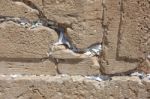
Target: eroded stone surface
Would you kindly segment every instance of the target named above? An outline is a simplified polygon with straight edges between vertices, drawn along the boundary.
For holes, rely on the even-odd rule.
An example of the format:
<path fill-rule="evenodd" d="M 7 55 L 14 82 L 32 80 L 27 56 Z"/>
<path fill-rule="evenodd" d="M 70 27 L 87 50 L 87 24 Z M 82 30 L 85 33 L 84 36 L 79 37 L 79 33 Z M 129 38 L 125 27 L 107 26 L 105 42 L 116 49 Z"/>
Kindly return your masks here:
<path fill-rule="evenodd" d="M 56 65 L 51 61 L 47 60 L 48 61 L 35 60 L 33 61 L 25 61 L 19 62 L 21 61 L 16 62 L 12 62 L 14 61 L 10 62 L 2 61 L 1 60 L 0 65 L 1 70 L 0 68 L 0 74 L 18 74 L 29 75 L 33 74 L 38 75 L 43 74 L 56 75 L 57 73 L 56 69 Z"/>
<path fill-rule="evenodd" d="M 0 92 L 1 90 L 0 98 L 5 99 L 30 99 L 28 98 L 37 99 L 59 99 L 78 99 L 76 98 L 86 99 L 90 98 L 95 99 L 123 99 L 127 98 L 136 99 L 148 99 L 150 94 L 149 90 L 150 88 L 150 82 L 146 80 L 142 81 L 136 78 L 132 77 L 133 78 L 127 77 L 114 77 L 112 81 L 100 82 L 95 81 L 86 79 L 86 78 L 79 76 L 63 76 L 65 77 L 57 76 L 53 77 L 49 76 L 27 76 L 20 78 L 21 77 L 11 78 L 7 77 L 1 77 L 0 80 Z"/>
<path fill-rule="evenodd" d="M 65 74 L 76 75 L 96 75 L 100 73 L 99 71 L 100 67 L 99 63 L 96 61 L 99 60 L 95 57 L 96 58 L 80 58 L 68 59 L 60 61 L 60 63 L 58 65 L 58 69 L 61 74 Z"/>
<path fill-rule="evenodd" d="M 107 74 L 113 74 L 122 72 L 126 72 L 126 71 L 135 69 L 138 65 L 137 64 L 137 60 L 132 60 L 127 57 L 127 58 L 122 57 L 118 56 L 119 51 L 118 51 L 121 45 L 119 47 L 118 43 L 120 42 L 120 34 L 121 36 L 122 32 L 120 32 L 120 27 L 123 10 L 122 12 L 122 1 L 118 0 L 110 0 L 112 1 L 105 0 L 104 5 L 104 23 L 103 21 L 105 37 L 106 38 L 104 44 L 105 42 L 104 48 L 105 58 L 102 62 L 101 60 L 101 64 L 103 68 L 103 72 Z M 128 48 L 124 49 L 125 50 Z"/>
<path fill-rule="evenodd" d="M 38 15 L 37 17 L 37 12 L 31 10 L 30 7 L 26 6 L 19 5 L 14 2 L 10 0 L 1 0 L 0 3 L 0 7 L 1 7 L 0 11 L 0 15 L 9 16 L 24 17 L 31 19 L 37 19 Z M 40 5 L 40 0 L 36 0 L 36 3 L 35 0 L 30 0 L 33 2 L 37 4 L 38 5 Z"/>
<path fill-rule="evenodd" d="M 120 73 L 135 69 L 140 61 L 139 58 L 144 57 L 149 54 L 149 20 L 149 1 L 145 0 L 141 1 L 137 0 L 100 0 L 82 0 L 78 1 L 74 0 L 66 1 L 68 0 L 29 0 L 39 7 L 48 18 L 48 19 L 55 20 L 60 23 L 65 23 L 72 24 L 72 29 L 67 27 L 68 36 L 78 48 L 86 48 L 92 44 L 103 40 L 104 48 L 103 46 L 104 59 L 100 61 L 101 69 L 106 74 L 111 74 Z M 52 30 L 48 31 L 44 29 L 36 31 L 34 30 L 25 29 L 16 24 L 7 22 L 4 27 L 4 24 L 0 26 L 0 48 L 1 46 L 0 55 L 0 60 L 10 61 L 15 60 L 20 61 L 39 59 L 47 57 L 47 52 L 49 52 L 49 48 L 57 39 L 57 33 Z M 82 59 L 74 54 L 60 52 L 58 51 L 55 53 L 54 51 L 55 58 L 62 59 L 60 64 L 59 62 L 58 70 L 62 73 L 75 74 L 82 74 L 86 75 L 93 74 L 98 74 L 100 66 L 96 67 L 91 67 L 92 63 L 91 59 L 85 57 Z M 37 19 L 37 11 L 35 11 L 25 4 L 17 3 L 7 0 L 1 0 L 0 6 L 1 6 L 0 11 L 2 15 L 9 15 L 21 17 L 25 17 L 29 19 Z M 149 66 L 149 62 L 147 59 L 143 59 L 143 64 Z M 150 71 L 146 69 L 145 72 Z"/>
<path fill-rule="evenodd" d="M 75 45 L 79 48 L 85 48 L 89 46 L 94 43 L 103 41 L 102 40 L 102 36 L 101 19 L 102 8 L 101 4 L 101 0 L 96 0 L 92 1 L 86 0 L 82 0 L 78 1 L 74 0 L 60 0 L 54 1 L 45 0 L 44 5 L 44 14 L 50 19 L 52 19 L 62 23 L 66 23 L 71 24 L 73 29 L 69 29 L 68 27 L 68 34 Z"/>
<path fill-rule="evenodd" d="M 0 32 L 0 47 L 1 45 L 0 56 L 2 58 L 12 58 L 16 59 L 23 58 L 42 58 L 47 57 L 47 54 L 46 54 L 49 50 L 49 49 L 56 40 L 57 42 L 57 33 L 54 31 L 50 29 L 49 30 L 43 29 L 31 30 L 23 28 L 20 26 L 11 22 L 2 24 L 1 23 Z M 3 25 L 5 24 L 5 26 Z"/>
<path fill-rule="evenodd" d="M 119 56 L 122 57 L 126 57 L 134 59 L 138 59 L 138 58 L 146 56 L 145 55 L 145 53 L 149 53 L 150 49 L 150 16 L 150 11 L 149 5 L 150 7 L 149 1 L 145 0 L 129 0 L 127 1 L 123 0 L 123 8 L 122 23 L 119 25 L 121 25 L 120 30 L 121 36 L 120 34 L 119 40 L 120 38 L 119 49 Z"/>

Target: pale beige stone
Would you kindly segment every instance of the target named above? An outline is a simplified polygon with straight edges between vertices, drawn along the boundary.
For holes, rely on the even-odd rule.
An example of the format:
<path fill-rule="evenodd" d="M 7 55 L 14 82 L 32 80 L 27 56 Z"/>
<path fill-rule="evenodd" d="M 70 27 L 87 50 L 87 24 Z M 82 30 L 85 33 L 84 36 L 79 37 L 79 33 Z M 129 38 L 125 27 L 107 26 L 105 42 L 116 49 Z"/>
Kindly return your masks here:
<path fill-rule="evenodd" d="M 59 62 L 58 67 L 59 73 L 63 74 L 78 75 L 96 75 L 100 74 L 100 66 L 97 61 L 99 59 L 95 58 L 96 59 L 90 58 L 77 58 L 75 59 L 68 59 L 60 61 L 60 64 Z"/>
<path fill-rule="evenodd" d="M 22 27 L 17 25 L 17 24 L 10 22 L 5 25 L 5 27 L 0 27 L 0 57 L 3 58 L 42 58 L 47 57 L 47 51 L 48 53 L 51 46 L 52 46 L 55 41 L 56 43 L 58 36 L 57 38 L 57 33 L 53 30 L 49 29 L 49 30 L 44 29 L 34 30 L 26 29 Z M 2 25 L 1 23 L 0 25 Z"/>
<path fill-rule="evenodd" d="M 56 69 L 56 65 L 51 61 L 47 60 L 47 61 L 42 60 L 44 61 L 38 60 L 26 60 L 26 61 L 24 60 L 20 61 L 22 60 L 18 61 L 20 60 L 16 61 L 1 61 L 0 64 L 0 74 L 8 74 L 6 75 L 13 74 L 18 74 L 29 75 L 33 74 L 34 75 L 39 75 L 43 74 L 45 75 L 47 74 L 52 75 L 56 75 L 57 73 Z"/>
<path fill-rule="evenodd" d="M 121 13 L 124 13 L 119 11 L 121 11 L 121 4 L 122 4 L 120 0 L 115 0 L 107 1 L 109 0 L 104 0 L 104 23 L 103 23 L 107 29 L 106 29 L 107 31 L 105 33 L 106 38 L 105 40 L 105 44 L 103 48 L 104 54 L 104 60 L 101 60 L 101 64 L 102 68 L 101 69 L 103 73 L 108 74 L 112 74 L 124 72 L 135 69 L 138 65 L 137 64 L 137 60 L 133 60 L 127 57 L 122 57 L 118 55 L 120 53 L 119 50 L 122 45 L 123 47 L 123 45 L 119 43 L 121 38 L 120 39 L 120 35 L 122 35 L 122 32 L 120 32 L 121 17 Z M 123 49 L 123 51 L 128 50 L 129 47 L 125 48 L 127 49 Z"/>
<path fill-rule="evenodd" d="M 120 45 L 119 51 L 119 53 L 118 51 L 120 57 L 126 57 L 134 59 L 142 58 L 145 57 L 145 53 L 149 53 L 150 51 L 150 30 L 149 32 L 150 20 L 149 1 L 145 0 L 140 1 L 138 0 L 126 0 L 128 1 L 123 1 L 123 6 L 124 12 L 122 16 L 122 24 L 121 22 L 120 32 L 121 34 L 119 38 L 120 40 L 119 47 Z M 136 13 L 133 13 L 134 12 Z"/>
<path fill-rule="evenodd" d="M 1 7 L 0 11 L 0 15 L 9 16 L 24 17 L 31 19 L 35 19 L 34 20 L 38 18 L 37 13 L 33 11 L 30 10 L 32 9 L 28 9 L 31 7 L 27 7 L 19 5 L 14 2 L 10 0 L 1 0 L 0 3 L 0 7 Z M 40 2 L 42 0 L 38 0 L 34 1 L 36 0 L 30 0 L 32 1 L 36 4 L 37 2 L 37 5 L 41 5 Z"/>
<path fill-rule="evenodd" d="M 3 99 L 62 99 L 78 99 L 76 98 L 85 99 L 89 99 L 87 98 L 96 99 L 126 99 L 124 98 L 133 99 L 148 99 L 150 95 L 149 88 L 150 90 L 150 82 L 145 80 L 141 81 L 132 77 L 119 77 L 111 81 L 102 82 L 98 82 L 93 80 L 89 80 L 83 77 L 78 77 L 80 80 L 71 80 L 77 78 L 77 77 L 75 76 L 58 77 L 44 76 L 41 77 L 39 76 L 32 77 L 30 76 L 19 78 L 12 78 L 8 79 L 9 77 L 7 76 L 5 77 L 1 77 L 0 80 L 0 93 L 1 91 L 0 98 Z"/>
<path fill-rule="evenodd" d="M 101 0 L 96 0 L 92 1 L 88 0 L 62 0 L 64 1 L 59 0 L 55 1 L 56 0 L 45 0 L 44 3 L 44 14 L 50 19 L 55 20 L 61 23 L 65 23 L 72 24 L 72 27 L 73 29 L 68 28 L 67 31 L 73 43 L 79 48 L 85 48 L 89 46 L 94 43 L 103 41 L 102 40 L 102 34 L 103 36 L 101 24 L 102 10 Z"/>

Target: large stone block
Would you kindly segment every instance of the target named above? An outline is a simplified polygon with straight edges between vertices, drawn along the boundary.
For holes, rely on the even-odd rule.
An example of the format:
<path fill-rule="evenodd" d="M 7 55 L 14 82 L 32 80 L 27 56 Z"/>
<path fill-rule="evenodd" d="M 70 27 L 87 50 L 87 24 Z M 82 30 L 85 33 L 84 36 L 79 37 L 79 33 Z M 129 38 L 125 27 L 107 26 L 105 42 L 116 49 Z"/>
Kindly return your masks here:
<path fill-rule="evenodd" d="M 73 43 L 79 48 L 85 48 L 89 46 L 94 43 L 103 41 L 102 40 L 102 32 L 101 23 L 102 11 L 101 0 L 93 0 L 95 1 L 85 0 L 64 0 L 45 0 L 44 3 L 44 14 L 50 19 L 55 20 L 61 23 L 65 23 L 72 24 L 72 28 L 74 29 L 68 29 L 68 34 L 70 37 Z"/>
<path fill-rule="evenodd" d="M 0 58 L 14 58 L 19 59 L 23 58 L 27 59 L 27 58 L 31 59 L 36 58 L 42 58 L 47 57 L 47 52 L 49 51 L 49 47 L 55 42 L 53 41 L 57 41 L 57 33 L 54 31 L 50 29 L 42 29 L 42 27 L 34 30 L 26 29 L 21 27 L 14 23 L 10 22 L 7 23 L 1 24 L 0 29 Z"/>
<path fill-rule="evenodd" d="M 8 74 L 12 75 L 12 74 L 16 75 L 15 74 L 19 75 L 23 74 L 24 75 L 42 75 L 40 74 L 47 75 L 56 75 L 57 73 L 56 69 L 56 65 L 52 62 L 47 60 L 47 61 L 36 60 L 32 61 L 23 60 L 21 61 L 1 61 L 0 64 L 0 74 L 5 74 L 9 75 Z"/>
<path fill-rule="evenodd" d="M 86 78 L 79 76 L 63 76 L 65 77 L 57 76 L 53 77 L 49 76 L 29 76 L 17 77 L 7 76 L 3 75 L 2 77 L 0 74 L 0 98 L 3 99 L 79 99 L 128 99 L 148 99 L 150 96 L 150 91 L 149 93 L 150 87 L 150 82 L 146 80 L 144 81 L 140 81 L 139 79 L 131 77 L 132 78 L 126 77 L 121 77 L 115 78 L 112 81 L 100 82 L 95 81 L 86 79 Z"/>
<path fill-rule="evenodd" d="M 143 57 L 145 57 L 145 53 L 150 53 L 150 19 L 150 14 L 149 1 L 145 0 L 127 0 L 123 0 L 123 7 L 122 22 L 120 28 L 120 33 L 121 33 L 120 37 L 120 41 L 119 46 L 120 46 L 119 51 L 119 57 L 127 57 L 133 59 L 137 59 Z"/>
<path fill-rule="evenodd" d="M 18 3 L 14 2 L 11 0 L 1 0 L 0 3 L 0 7 L 1 7 L 0 11 L 0 15 L 9 16 L 24 17 L 31 19 L 37 19 L 37 11 L 34 10 L 30 8 L 30 7 L 23 3 Z M 29 0 L 31 1 L 35 3 L 35 4 L 40 6 L 41 5 L 42 7 L 42 2 L 41 1 L 43 0 Z"/>
<path fill-rule="evenodd" d="M 104 61 L 101 61 L 101 65 L 103 68 L 103 72 L 107 74 L 112 74 L 124 72 L 135 69 L 137 66 L 137 60 L 131 60 L 127 57 L 128 58 L 120 57 L 118 55 L 120 47 L 124 45 L 119 44 L 121 38 L 120 35 L 122 35 L 122 32 L 120 32 L 120 24 L 122 24 L 121 19 L 122 21 L 122 12 L 123 14 L 122 8 L 122 4 L 123 2 L 119 0 L 105 0 L 105 2 L 103 2 L 104 8 L 104 21 L 103 23 L 105 31 L 104 33 L 105 33 L 104 35 L 106 39 L 104 40 L 106 41 L 104 47 L 105 58 Z M 127 50 L 129 47 L 125 49 L 122 50 Z"/>
<path fill-rule="evenodd" d="M 58 69 L 59 73 L 63 74 L 76 75 L 96 75 L 100 74 L 100 66 L 98 62 L 96 61 L 99 60 L 95 57 L 93 58 L 84 58 L 80 59 L 82 58 L 76 59 L 68 59 L 60 61 L 60 64 L 58 64 Z"/>
<path fill-rule="evenodd" d="M 58 61 L 58 72 L 61 74 L 79 75 L 96 75 L 100 74 L 100 66 L 98 62 L 98 58 L 96 57 L 90 57 L 87 55 L 83 54 L 75 53 L 72 51 L 68 49 L 66 49 L 62 46 L 57 46 L 59 47 L 54 47 L 52 53 L 51 51 L 51 56 L 57 59 Z"/>

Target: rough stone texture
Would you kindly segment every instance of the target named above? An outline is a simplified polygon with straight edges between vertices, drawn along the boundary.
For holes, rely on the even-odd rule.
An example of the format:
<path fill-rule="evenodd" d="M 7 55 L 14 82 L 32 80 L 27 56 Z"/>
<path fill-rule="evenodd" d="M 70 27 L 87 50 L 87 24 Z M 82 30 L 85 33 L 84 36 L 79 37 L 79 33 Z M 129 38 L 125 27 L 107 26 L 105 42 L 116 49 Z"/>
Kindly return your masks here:
<path fill-rule="evenodd" d="M 14 2 L 13 2 L 10 0 L 1 0 L 0 3 L 0 8 L 1 6 L 0 13 L 1 15 L 12 16 L 21 17 L 25 17 L 31 19 L 37 19 L 37 17 L 36 12 L 31 10 L 30 8 L 25 5 L 21 6 L 23 5 L 19 5 Z M 41 4 L 40 1 L 42 0 L 30 0 L 40 5 Z M 38 1 L 40 2 L 37 2 Z"/>
<path fill-rule="evenodd" d="M 60 23 L 65 23 L 72 24 L 72 29 L 69 28 L 67 29 L 68 35 L 75 45 L 79 48 L 85 48 L 92 44 L 103 40 L 104 45 L 103 49 L 105 57 L 104 59 L 100 61 L 101 69 L 105 74 L 111 74 L 125 72 L 134 69 L 138 66 L 139 58 L 143 58 L 150 53 L 149 50 L 149 5 L 148 1 L 144 0 L 145 1 L 132 0 L 128 1 L 122 0 L 96 0 L 92 1 L 88 0 L 82 0 L 78 1 L 74 0 L 69 1 L 67 0 L 45 0 L 47 1 L 39 0 L 29 0 L 39 7 L 48 18 L 52 20 L 55 20 Z M 9 59 L 16 60 L 31 60 L 35 58 L 43 58 L 47 57 L 46 53 L 49 51 L 49 47 L 55 40 L 56 42 L 57 37 L 56 33 L 52 33 L 48 33 L 48 31 L 44 29 L 39 31 L 33 31 L 26 29 L 24 29 L 13 23 L 7 24 L 9 23 L 5 23 L 5 29 L 3 26 L 1 27 L 0 44 L 1 48 L 0 53 L 1 60 L 5 60 Z M 9 15 L 29 18 L 30 19 L 37 19 L 37 11 L 33 10 L 32 8 L 25 4 L 20 2 L 21 3 L 6 0 L 2 0 L 0 5 L 2 8 L 0 11 L 2 15 Z M 62 53 L 56 52 L 52 54 L 56 58 L 63 59 L 70 58 L 76 58 L 70 54 Z M 63 66 L 65 64 L 63 63 L 58 64 L 63 67 L 67 66 L 74 71 L 73 64 L 70 64 Z M 86 66 L 89 61 L 82 62 L 82 66 Z M 89 65 L 88 67 L 83 70 L 89 70 Z M 80 67 L 79 63 L 75 64 L 78 66 Z M 94 70 L 91 74 L 95 74 Z M 137 12 L 135 13 L 129 14 L 132 12 Z M 7 4 L 9 6 L 3 6 Z"/>
<path fill-rule="evenodd" d="M 62 60 L 58 66 L 59 73 L 63 74 L 78 75 L 95 75 L 100 74 L 100 65 L 95 61 L 99 59 L 95 58 L 91 59 L 93 58 L 80 58 L 78 59 L 70 59 Z"/>
<path fill-rule="evenodd" d="M 0 40 L 0 48 L 1 46 L 0 54 L 0 58 L 14 58 L 22 60 L 20 59 L 25 58 L 25 59 L 29 58 L 31 59 L 38 58 L 42 58 L 47 57 L 47 54 L 46 54 L 49 50 L 50 46 L 56 41 L 58 37 L 57 38 L 57 33 L 54 31 L 49 29 L 49 31 L 45 29 L 40 29 L 34 30 L 24 29 L 24 28 L 20 26 L 16 26 L 18 25 L 11 22 L 9 23 L 7 23 L 1 24 L 0 31 L 1 31 Z"/>
<path fill-rule="evenodd" d="M 118 78 L 118 77 L 111 81 L 102 82 L 92 81 L 94 80 L 89 80 L 80 76 L 71 76 L 73 77 L 67 76 L 62 77 L 60 76 L 53 77 L 47 76 L 34 76 L 14 77 L 9 77 L 5 76 L 7 77 L 1 77 L 0 80 L 0 98 L 3 99 L 78 99 L 76 98 L 83 99 L 149 99 L 150 97 L 150 82 L 146 80 L 142 81 L 136 78 L 132 78 L 124 77 Z"/>
<path fill-rule="evenodd" d="M 105 45 L 104 49 L 105 53 L 105 59 L 101 64 L 103 68 L 103 72 L 107 74 L 119 73 L 120 72 L 125 72 L 129 70 L 135 69 L 138 65 L 137 63 L 138 61 L 137 57 L 136 59 L 132 59 L 131 57 L 125 57 L 120 56 L 120 47 L 125 46 L 121 43 L 120 39 L 125 39 L 125 40 L 129 38 L 129 39 L 133 39 L 133 36 L 119 37 L 123 35 L 122 31 L 119 29 L 122 29 L 122 24 L 123 16 L 122 14 L 124 11 L 122 7 L 124 7 L 123 4 L 124 4 L 124 0 L 110 0 L 112 1 L 105 0 L 104 5 L 104 23 L 103 21 L 104 29 L 104 35 L 106 39 L 105 40 Z M 127 52 L 127 54 L 125 54 L 130 56 L 130 50 L 127 49 L 132 49 L 132 51 L 135 47 L 130 46 L 126 46 L 122 51 L 122 52 L 125 51 Z M 136 29 L 132 29 L 132 31 L 136 31 Z M 124 32 L 124 34 L 127 34 L 127 32 Z M 131 53 L 135 53 L 137 51 L 135 51 Z M 129 27 L 125 29 L 128 30 Z M 129 7 L 127 6 L 124 9 Z M 130 32 L 129 34 L 131 34 Z M 137 52 L 136 54 L 138 54 Z"/>
<path fill-rule="evenodd" d="M 57 20 L 58 22 L 72 24 L 73 31 L 72 29 L 68 29 L 68 34 L 71 38 L 74 44 L 79 48 L 85 48 L 90 45 L 97 42 L 101 42 L 102 40 L 102 35 L 101 18 L 102 11 L 101 0 L 92 0 L 94 1 L 88 0 L 51 0 L 45 0 L 44 5 L 44 14 L 50 19 Z"/>
<path fill-rule="evenodd" d="M 61 74 L 77 75 L 96 75 L 100 74 L 100 66 L 98 62 L 98 58 L 96 57 L 90 57 L 84 54 L 75 53 L 72 51 L 68 49 L 64 48 L 64 46 L 56 46 L 58 47 L 53 47 L 53 51 L 50 53 L 52 53 L 51 56 L 56 58 L 57 60 L 58 58 L 58 72 Z"/>
<path fill-rule="evenodd" d="M 0 49 L 1 47 L 0 54 L 0 74 L 16 74 L 14 73 L 21 74 L 38 74 L 36 75 L 42 74 L 44 74 L 57 75 L 56 66 L 53 61 L 48 61 L 50 60 L 45 61 L 45 58 L 48 58 L 47 53 L 49 52 L 49 48 L 57 39 L 57 33 L 54 31 L 46 28 L 40 27 L 37 29 L 31 30 L 22 28 L 22 27 L 14 23 L 10 22 L 6 23 L 1 24 L 0 29 Z"/>
<path fill-rule="evenodd" d="M 21 61 L 15 62 L 1 61 L 0 64 L 0 74 L 22 74 L 26 75 L 30 74 L 28 75 L 34 74 L 38 75 L 43 74 L 56 75 L 57 73 L 56 69 L 56 65 L 52 62 L 48 60 L 42 61 L 36 60 L 38 61 L 34 60 L 36 61 L 26 61 L 28 62 L 24 61 L 20 62 Z"/>
<path fill-rule="evenodd" d="M 143 71 L 144 71 L 144 72 L 149 74 L 150 72 L 150 62 L 147 58 L 146 60 L 142 62 L 138 68 L 138 70 Z"/>
<path fill-rule="evenodd" d="M 124 77 L 113 77 L 113 80 L 109 81 L 100 82 L 88 80 L 81 76 L 58 76 L 59 73 L 73 75 L 95 75 L 103 73 L 106 74 L 115 74 L 129 71 L 135 69 L 146 73 L 150 73 L 150 7 L 150 0 L 29 0 L 38 6 L 48 19 L 54 20 L 60 23 L 66 23 L 72 25 L 72 29 L 68 27 L 66 32 L 71 41 L 79 48 L 86 48 L 92 44 L 98 42 L 102 42 L 103 46 L 102 55 L 99 57 L 88 57 L 81 54 L 76 54 L 67 49 L 63 46 L 61 50 L 53 51 L 51 53 L 51 57 L 48 58 L 47 53 L 51 49 L 49 49 L 58 38 L 57 34 L 55 31 L 42 27 L 32 30 L 26 28 L 26 29 L 12 22 L 0 24 L 0 99 L 79 99 L 150 99 L 150 82 L 146 80 L 140 80 L 136 78 Z M 25 4 L 20 2 L 13 2 L 13 0 L 0 0 L 0 15 L 3 15 L 19 17 L 25 17 L 31 20 L 34 20 L 38 18 L 38 12 Z M 28 0 L 23 0 L 27 2 Z"/>
<path fill-rule="evenodd" d="M 120 32 L 121 34 L 119 38 L 120 39 L 119 48 L 119 57 L 125 57 L 133 59 L 137 59 L 141 57 L 145 56 L 145 53 L 149 53 L 150 51 L 150 15 L 150 4 L 148 0 L 129 0 L 125 1 L 125 0 L 123 2 L 123 9 L 122 22 L 120 28 Z"/>

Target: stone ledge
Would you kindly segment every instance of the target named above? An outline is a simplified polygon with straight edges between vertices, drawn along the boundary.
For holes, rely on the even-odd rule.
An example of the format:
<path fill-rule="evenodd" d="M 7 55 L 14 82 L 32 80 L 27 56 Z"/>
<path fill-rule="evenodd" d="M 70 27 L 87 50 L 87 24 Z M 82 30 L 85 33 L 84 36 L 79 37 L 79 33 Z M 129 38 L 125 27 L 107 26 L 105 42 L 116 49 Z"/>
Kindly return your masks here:
<path fill-rule="evenodd" d="M 126 99 L 148 99 L 150 96 L 150 91 L 149 93 L 150 87 L 150 81 L 145 80 L 141 81 L 140 79 L 133 77 L 113 77 L 113 80 L 109 81 L 105 81 L 100 82 L 86 79 L 85 77 L 79 76 L 73 76 L 65 75 L 53 76 L 43 75 L 37 76 L 33 75 L 23 76 L 14 76 L 6 75 L 8 76 L 1 75 L 0 80 L 0 98 L 3 99 L 31 99 L 29 98 L 36 99 L 78 99 L 76 98 L 85 99 Z"/>

